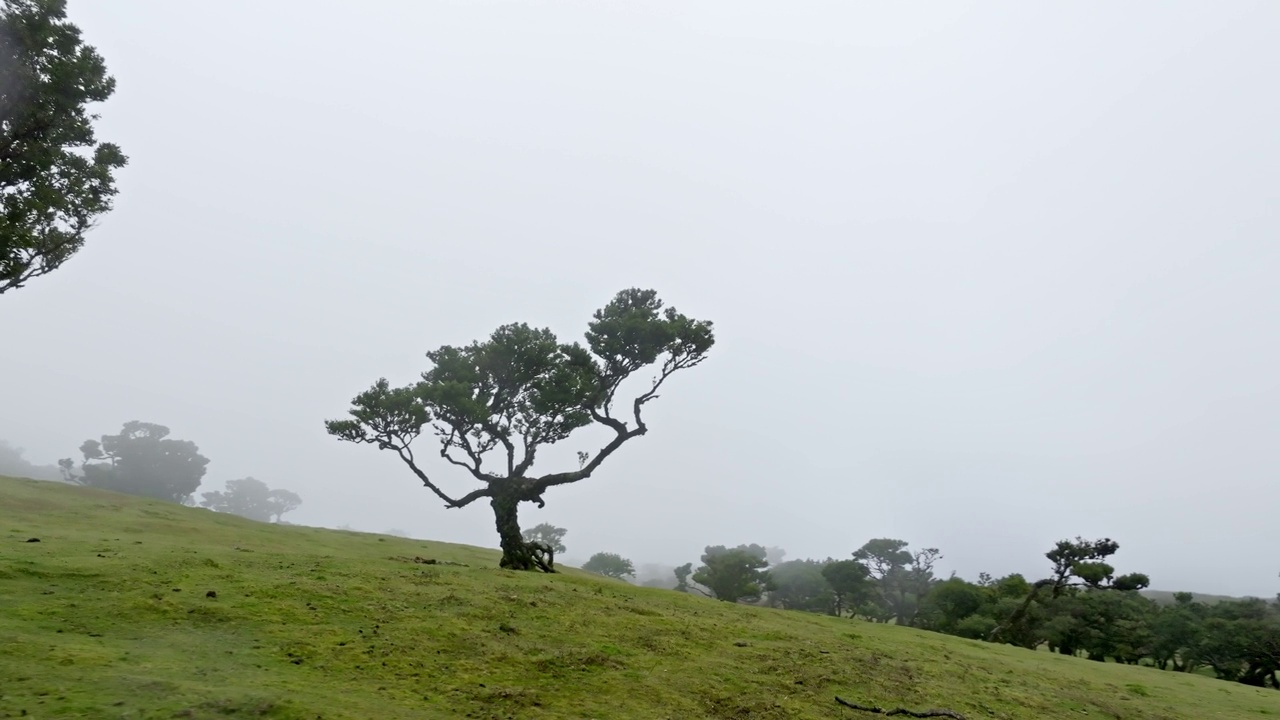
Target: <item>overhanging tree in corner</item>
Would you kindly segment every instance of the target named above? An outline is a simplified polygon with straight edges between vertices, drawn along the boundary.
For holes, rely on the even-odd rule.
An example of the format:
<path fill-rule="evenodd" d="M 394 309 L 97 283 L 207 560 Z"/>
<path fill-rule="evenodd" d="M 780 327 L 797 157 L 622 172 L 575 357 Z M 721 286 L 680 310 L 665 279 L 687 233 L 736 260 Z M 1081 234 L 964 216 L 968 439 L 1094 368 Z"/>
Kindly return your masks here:
<path fill-rule="evenodd" d="M 674 373 L 701 364 L 715 341 L 711 322 L 692 319 L 664 305 L 653 290 L 628 289 L 617 294 L 589 323 L 585 345 L 561 343 L 549 329 L 535 329 L 523 323 L 500 326 L 489 338 L 464 347 L 444 346 L 426 355 L 434 366 L 422 374 L 420 382 L 394 389 L 384 377 L 353 400 L 349 419 L 326 421 L 327 432 L 345 441 L 368 444 L 396 453 L 417 478 L 450 508 L 460 508 L 486 498 L 494 512 L 503 555 L 502 568 L 553 572 L 551 547 L 522 537 L 518 520 L 518 505 L 525 501 L 544 506 L 543 494 L 551 487 L 585 480 L 625 443 L 648 432 L 641 412 Z M 577 430 L 595 425 L 613 433 L 594 453 L 579 452 L 579 469 L 546 474 L 533 472 L 538 450 L 569 438 Z M 457 498 L 443 491 L 427 472 L 411 445 L 424 433 L 435 435 L 442 460 L 464 471 L 481 486 Z M 634 396 L 621 397 L 623 383 L 651 365 L 656 373 Z"/>
<path fill-rule="evenodd" d="M 67 20 L 66 0 L 4 0 L 0 5 L 0 294 L 23 286 L 28 281 L 57 269 L 83 247 L 85 234 L 99 217 L 111 209 L 116 189 L 113 173 L 126 164 L 127 159 L 116 144 L 97 141 L 91 104 L 108 100 L 116 86 L 97 50 L 82 41 L 80 29 Z"/>

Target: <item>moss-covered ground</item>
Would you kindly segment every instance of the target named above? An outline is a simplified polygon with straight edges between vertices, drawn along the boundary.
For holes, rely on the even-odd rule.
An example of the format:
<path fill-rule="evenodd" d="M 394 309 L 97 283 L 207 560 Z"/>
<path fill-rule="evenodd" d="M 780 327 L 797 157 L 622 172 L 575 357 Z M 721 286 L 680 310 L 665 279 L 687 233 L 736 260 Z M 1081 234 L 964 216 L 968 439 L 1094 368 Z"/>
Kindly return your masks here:
<path fill-rule="evenodd" d="M 500 571 L 494 551 L 369 534 L 263 524 L 197 509 L 52 483 L 0 479 L 0 717 L 57 718 L 535 718 L 657 719 L 874 717 L 837 707 L 833 695 L 870 705 L 953 708 L 972 718 L 1280 718 L 1280 693 L 1192 676 L 1001 647 L 892 626 L 727 604 L 669 591 L 640 588 L 572 571 L 549 575 Z"/>

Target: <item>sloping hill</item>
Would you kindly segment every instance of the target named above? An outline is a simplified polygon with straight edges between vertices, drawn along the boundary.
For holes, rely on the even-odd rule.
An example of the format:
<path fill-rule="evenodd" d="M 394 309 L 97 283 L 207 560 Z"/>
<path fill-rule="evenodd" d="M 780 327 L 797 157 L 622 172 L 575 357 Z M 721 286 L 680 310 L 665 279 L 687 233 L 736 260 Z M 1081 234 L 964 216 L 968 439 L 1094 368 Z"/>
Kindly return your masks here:
<path fill-rule="evenodd" d="M 204 511 L 79 488 L 32 481 L 0 480 L 0 716 L 43 718 L 515 718 L 802 718 L 875 717 L 837 708 L 832 696 L 879 705 L 953 708 L 972 718 L 1251 718 L 1280 716 L 1280 694 L 1203 678 L 1006 648 L 891 626 L 739 606 L 567 572 L 552 576 L 501 571 L 491 551 L 367 534 L 265 525 Z"/>

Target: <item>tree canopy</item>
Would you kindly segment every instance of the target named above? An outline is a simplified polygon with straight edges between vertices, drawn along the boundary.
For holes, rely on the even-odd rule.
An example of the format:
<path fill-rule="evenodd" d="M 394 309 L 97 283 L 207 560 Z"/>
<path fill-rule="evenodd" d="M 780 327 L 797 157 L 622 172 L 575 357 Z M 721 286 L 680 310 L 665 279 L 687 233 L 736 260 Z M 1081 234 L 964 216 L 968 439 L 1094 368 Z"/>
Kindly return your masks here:
<path fill-rule="evenodd" d="M 834 613 L 838 616 L 843 615 L 846 611 L 853 613 L 870 602 L 875 591 L 868 568 L 860 562 L 851 559 L 847 560 L 829 562 L 824 565 L 821 571 L 832 590 L 833 596 Z"/>
<path fill-rule="evenodd" d="M 567 533 L 567 529 L 555 526 L 549 523 L 542 523 L 524 531 L 522 535 L 525 541 L 530 543 L 539 542 L 548 546 L 556 553 L 566 553 L 566 547 L 563 543 L 563 539 Z"/>
<path fill-rule="evenodd" d="M 107 100 L 114 93 L 115 81 L 108 73 L 103 59 L 94 48 L 82 42 L 80 30 L 67 20 L 65 0 L 6 0 L 0 12 L 0 295 L 59 267 L 83 246 L 84 236 L 97 217 L 110 210 L 116 190 L 113 172 L 126 164 L 126 158 L 116 145 L 96 140 L 89 104 Z"/>
<path fill-rule="evenodd" d="M 1051 576 L 1032 584 L 1023 601 L 991 632 L 991 639 L 1010 642 L 1027 647 L 1035 647 L 1045 640 L 1033 631 L 1035 603 L 1042 602 L 1041 595 L 1044 590 L 1049 589 L 1049 600 L 1056 600 L 1069 590 L 1082 587 L 1093 590 L 1137 591 L 1148 587 L 1150 578 L 1140 573 L 1133 573 L 1117 577 L 1113 566 L 1105 561 L 1119 550 L 1119 544 L 1109 538 L 1091 541 L 1078 537 L 1074 540 L 1060 540 L 1044 556 L 1052 562 Z"/>
<path fill-rule="evenodd" d="M 905 541 L 886 538 L 877 538 L 869 541 L 853 554 L 853 559 L 865 564 L 876 581 L 878 592 L 877 600 L 885 618 L 891 617 L 900 625 L 915 625 L 921 602 L 933 582 L 933 564 L 942 556 L 935 547 L 912 552 Z"/>
<path fill-rule="evenodd" d="M 814 560 L 791 560 L 772 565 L 769 574 L 773 588 L 768 595 L 772 605 L 792 610 L 837 614 L 836 596 L 823 571 L 827 563 Z"/>
<path fill-rule="evenodd" d="M 302 502 L 298 495 L 287 490 L 269 488 L 265 483 L 249 476 L 248 478 L 228 481 L 224 491 L 207 492 L 202 494 L 203 499 L 200 504 L 205 507 L 220 512 L 225 512 L 264 522 L 272 521 L 279 522 L 283 514 L 290 512 L 298 508 Z"/>
<path fill-rule="evenodd" d="M 182 503 L 187 502 L 199 487 L 209 460 L 199 453 L 196 443 L 169 438 L 170 428 L 157 424 L 132 421 L 125 423 L 119 434 L 102 436 L 100 440 L 87 440 L 79 447 L 84 459 L 79 475 L 74 470 L 74 463 L 69 457 L 58 462 L 68 479 L 88 486 Z"/>
<path fill-rule="evenodd" d="M 415 384 L 395 388 L 384 378 L 353 399 L 348 419 L 326 421 L 327 432 L 344 441 L 368 444 L 395 453 L 420 482 L 450 508 L 460 508 L 486 498 L 492 507 L 503 553 L 502 568 L 553 571 L 548 545 L 524 540 L 519 528 L 518 507 L 523 501 L 543 505 L 547 489 L 587 479 L 625 443 L 649 432 L 642 412 L 675 373 L 702 364 L 715 341 L 711 322 L 694 320 L 664 305 L 653 290 L 628 289 L 619 293 L 587 324 L 586 345 L 561 343 L 549 329 L 535 329 L 524 323 L 501 325 L 488 339 L 460 347 L 446 345 L 426 354 L 432 365 Z M 533 472 L 539 451 L 569 438 L 576 430 L 597 425 L 611 436 L 592 452 L 579 451 L 579 468 L 543 474 Z M 446 493 L 423 465 L 413 443 L 424 433 L 435 437 L 438 457 L 469 476 L 479 486 L 461 495 Z M 625 382 L 650 365 L 655 368 L 652 380 L 627 398 L 620 396 Z"/>
<path fill-rule="evenodd" d="M 764 592 L 773 588 L 768 570 L 767 550 L 759 545 L 752 544 L 729 548 L 722 546 L 707 546 L 701 558 L 703 564 L 692 575 L 692 581 L 709 589 L 716 599 L 728 602 L 751 601 L 759 599 Z"/>
<path fill-rule="evenodd" d="M 633 562 L 615 553 L 599 552 L 593 555 L 581 568 L 586 571 L 618 579 L 623 579 L 627 577 L 634 577 L 635 571 Z"/>

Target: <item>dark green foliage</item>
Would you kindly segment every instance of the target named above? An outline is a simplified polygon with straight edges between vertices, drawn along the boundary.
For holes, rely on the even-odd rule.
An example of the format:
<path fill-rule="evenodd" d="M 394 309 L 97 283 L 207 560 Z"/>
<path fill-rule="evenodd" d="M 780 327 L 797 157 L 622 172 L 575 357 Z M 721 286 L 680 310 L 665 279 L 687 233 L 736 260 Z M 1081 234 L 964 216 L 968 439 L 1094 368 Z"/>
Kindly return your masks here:
<path fill-rule="evenodd" d="M 1218 603 L 1197 608 L 1197 613 L 1205 619 L 1198 628 L 1185 652 L 1189 664 L 1210 667 L 1218 678 L 1256 686 L 1280 689 L 1280 608 L 1276 604 L 1254 599 Z"/>
<path fill-rule="evenodd" d="M 634 577 L 635 571 L 633 562 L 614 553 L 599 552 L 593 555 L 581 568 L 586 571 L 618 579 L 623 579 L 627 577 Z"/>
<path fill-rule="evenodd" d="M 1061 540 L 1044 556 L 1052 562 L 1051 576 L 1035 583 L 1024 599 L 993 631 L 990 639 L 1032 648 L 1044 641 L 1043 613 L 1036 612 L 1036 606 L 1056 601 L 1069 589 L 1082 587 L 1094 590 L 1112 590 L 1122 592 L 1134 592 L 1149 586 L 1149 578 L 1139 572 L 1115 578 L 1113 567 L 1105 561 L 1118 550 L 1119 544 L 1108 538 L 1092 541 L 1078 537 L 1074 540 Z"/>
<path fill-rule="evenodd" d="M 687 563 L 674 569 L 674 573 L 677 583 L 675 590 L 681 592 L 688 592 L 690 588 L 689 583 L 689 578 L 693 571 L 692 563 Z"/>
<path fill-rule="evenodd" d="M 988 589 L 973 584 L 956 577 L 952 577 L 945 581 L 935 583 L 921 601 L 921 626 L 950 634 L 958 634 L 957 629 L 964 620 L 978 613 L 988 602 L 991 595 Z"/>
<path fill-rule="evenodd" d="M 1204 606 L 1195 604 L 1191 593 L 1176 593 L 1174 604 L 1155 608 L 1148 620 L 1153 634 L 1151 656 L 1155 665 L 1161 669 L 1170 669 L 1178 671 L 1188 670 L 1189 650 L 1197 644 L 1200 636 Z"/>
<path fill-rule="evenodd" d="M 1066 587 L 1081 585 L 1096 589 L 1113 589 L 1125 591 L 1140 590 L 1150 585 L 1147 576 L 1137 573 L 1118 577 L 1114 577 L 1114 568 L 1105 561 L 1119 549 L 1119 544 L 1108 538 L 1092 541 L 1077 537 L 1074 541 L 1060 540 L 1045 556 L 1053 562 L 1053 572 L 1050 578 L 1053 597 L 1058 597 Z"/>
<path fill-rule="evenodd" d="M 753 544 L 729 548 L 722 546 L 708 546 L 701 558 L 703 565 L 693 573 L 691 580 L 709 589 L 716 599 L 728 602 L 751 601 L 758 600 L 764 592 L 772 588 L 768 567 L 767 550 L 759 545 Z"/>
<path fill-rule="evenodd" d="M 1132 665 L 1152 654 L 1154 636 L 1150 628 L 1149 620 L 1156 607 L 1153 602 L 1131 591 L 1106 591 L 1090 588 L 1066 592 L 1048 605 L 1048 619 L 1044 625 L 1044 636 L 1050 647 L 1063 654 L 1074 655 L 1082 653 L 1088 658 L 1099 661 L 1110 659 Z"/>
<path fill-rule="evenodd" d="M 67 21 L 65 0 L 6 0 L 0 14 L 0 294 L 22 286 L 26 281 L 57 269 L 83 246 L 84 235 L 97 217 L 110 210 L 116 190 L 112 173 L 127 162 L 117 145 L 96 141 L 89 104 L 108 100 L 116 87 L 96 49 L 83 43 L 79 29 Z"/>
<path fill-rule="evenodd" d="M 878 619 L 893 618 L 899 625 L 913 625 L 917 623 L 921 600 L 928 592 L 933 580 L 933 565 L 941 556 L 937 549 L 929 548 L 915 552 L 910 551 L 907 542 L 895 539 L 881 538 L 871 540 L 853 554 L 854 559 L 866 564 L 876 582 L 878 593 L 866 611 Z"/>
<path fill-rule="evenodd" d="M 132 421 L 125 424 L 119 434 L 102 436 L 101 441 L 87 440 L 80 449 L 84 459 L 79 476 L 74 471 L 74 464 L 69 457 L 58 462 L 69 479 L 84 485 L 125 493 L 182 503 L 188 502 L 200 485 L 209 460 L 201 455 L 194 442 L 168 438 L 169 428 L 155 424 Z"/>
<path fill-rule="evenodd" d="M 838 609 L 835 593 L 823 572 L 827 563 L 814 560 L 794 560 L 780 563 L 770 569 L 769 574 L 773 587 L 769 595 L 771 603 L 785 609 L 824 613 L 836 615 Z"/>
<path fill-rule="evenodd" d="M 349 419 L 325 422 L 328 432 L 341 440 L 368 444 L 396 453 L 417 478 L 450 508 L 459 508 L 487 498 L 494 512 L 503 554 L 501 566 L 521 570 L 551 570 L 550 545 L 524 540 L 518 526 L 518 505 L 524 501 L 543 505 L 543 495 L 549 488 L 586 479 L 625 442 L 648 432 L 641 413 L 673 373 L 701 364 L 715 341 L 711 323 L 689 318 L 664 305 L 653 290 L 632 289 L 619 292 L 609 304 L 595 313 L 586 333 L 586 346 L 560 343 L 549 329 L 535 329 L 523 323 L 500 326 L 488 339 L 462 347 L 444 346 L 426 354 L 432 365 L 415 384 L 395 389 L 383 378 L 353 400 Z M 576 470 L 540 475 L 532 472 L 539 449 L 560 442 L 587 425 L 598 425 L 612 436 L 594 453 L 579 452 L 580 464 Z M 411 444 L 424 432 L 436 437 L 442 459 L 467 473 L 480 487 L 458 498 L 443 491 L 420 464 Z M 623 384 L 642 369 L 656 365 L 651 383 L 628 400 L 618 397 Z"/>
<path fill-rule="evenodd" d="M 295 493 L 285 490 L 272 490 L 264 483 L 251 477 L 242 479 L 228 481 L 224 491 L 203 492 L 201 505 L 212 510 L 234 514 L 243 517 L 264 522 L 273 520 L 278 523 L 282 515 L 298 508 L 301 504 L 301 498 Z"/>
<path fill-rule="evenodd" d="M 527 542 L 540 542 L 550 546 L 555 553 L 563 553 L 567 550 L 562 540 L 567 533 L 567 529 L 558 527 L 548 523 L 542 523 L 522 532 L 522 537 Z"/>
<path fill-rule="evenodd" d="M 840 617 L 847 612 L 851 613 L 871 602 L 876 593 L 876 589 L 870 576 L 870 572 L 865 565 L 855 560 L 830 561 L 820 570 L 833 592 L 833 612 Z"/>

